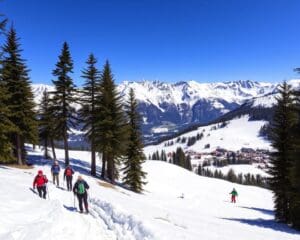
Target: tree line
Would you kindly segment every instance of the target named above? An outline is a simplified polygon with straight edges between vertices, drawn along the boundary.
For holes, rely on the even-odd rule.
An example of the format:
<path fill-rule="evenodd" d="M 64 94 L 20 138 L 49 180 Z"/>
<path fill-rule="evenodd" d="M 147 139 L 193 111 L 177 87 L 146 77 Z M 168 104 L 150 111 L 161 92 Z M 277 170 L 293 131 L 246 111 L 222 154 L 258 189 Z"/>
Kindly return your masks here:
<path fill-rule="evenodd" d="M 257 187 L 269 188 L 268 180 L 266 177 L 262 177 L 259 173 L 255 175 L 250 173 L 244 174 L 241 173 L 237 174 L 235 172 L 232 168 L 229 170 L 227 174 L 222 173 L 222 171 L 217 169 L 213 171 L 206 167 L 199 165 L 197 170 L 197 174 L 201 176 L 205 176 L 208 177 L 221 179 L 240 184 L 246 185 L 259 186 Z"/>
<path fill-rule="evenodd" d="M 134 191 L 141 192 L 145 183 L 144 179 L 146 175 L 141 166 L 145 159 L 140 129 L 140 116 L 137 110 L 137 102 L 134 91 L 130 90 L 127 102 L 123 103 L 116 87 L 110 64 L 107 60 L 102 70 L 98 71 L 96 58 L 92 53 L 88 57 L 85 68 L 81 71 L 84 84 L 82 89 L 77 88 L 72 80 L 73 62 L 68 43 L 64 41 L 58 60 L 52 73 L 55 90 L 50 92 L 45 91 L 39 106 L 35 105 L 28 69 L 24 60 L 21 55 L 22 51 L 15 29 L 12 25 L 6 34 L 6 40 L 2 48 L 0 67 L 0 162 L 26 164 L 26 143 L 37 144 L 41 143 L 44 147 L 44 158 L 50 158 L 48 147 L 52 148 L 52 157 L 56 160 L 55 141 L 63 141 L 65 160 L 65 166 L 70 164 L 68 137 L 71 130 L 80 126 L 90 144 L 91 152 L 91 175 L 96 176 L 96 155 L 98 154 L 102 160 L 102 168 L 101 177 L 107 179 L 114 184 L 119 177 L 120 164 L 122 161 L 123 183 L 127 185 Z M 1 33 L 5 31 L 6 19 L 0 23 Z M 74 102 L 80 105 L 79 110 L 74 108 Z"/>

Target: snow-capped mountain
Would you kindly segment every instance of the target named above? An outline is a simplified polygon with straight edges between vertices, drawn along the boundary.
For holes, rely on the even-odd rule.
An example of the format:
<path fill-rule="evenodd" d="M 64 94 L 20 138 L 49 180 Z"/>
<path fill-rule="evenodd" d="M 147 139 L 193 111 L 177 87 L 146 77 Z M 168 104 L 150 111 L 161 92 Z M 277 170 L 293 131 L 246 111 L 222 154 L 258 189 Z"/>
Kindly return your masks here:
<path fill-rule="evenodd" d="M 41 102 L 43 94 L 46 89 L 47 92 L 51 92 L 55 90 L 55 87 L 50 85 L 40 84 L 32 84 L 32 89 L 34 96 L 35 103 L 38 104 Z"/>
<path fill-rule="evenodd" d="M 166 83 L 158 81 L 150 81 L 132 82 L 126 81 L 118 85 L 118 90 L 123 98 L 126 100 L 130 88 L 134 89 L 139 105 L 139 111 L 142 116 L 142 128 L 145 139 L 149 141 L 156 139 L 162 136 L 171 135 L 175 132 L 181 131 L 191 125 L 207 123 L 211 122 L 240 108 L 247 106 L 247 108 L 272 106 L 276 102 L 275 97 L 278 90 L 278 84 L 252 81 L 248 80 L 211 83 L 201 83 L 194 81 L 190 81 L 174 83 Z M 49 91 L 53 91 L 53 86 L 38 84 L 33 84 L 33 89 L 37 103 L 40 101 L 42 94 L 45 89 Z M 288 81 L 295 89 L 300 83 L 300 79 L 296 79 Z"/>
<path fill-rule="evenodd" d="M 142 82 L 125 82 L 119 85 L 119 90 L 123 96 L 127 95 L 130 88 L 133 88 L 140 103 L 140 110 L 143 116 L 144 124 L 148 124 L 154 126 L 160 125 L 164 122 L 167 122 L 178 125 L 193 123 L 206 123 L 236 108 L 245 102 L 246 100 L 272 93 L 278 84 L 265 83 L 261 83 L 248 80 L 246 81 L 240 81 L 213 83 L 199 83 L 195 81 L 183 82 L 172 84 L 155 81 L 151 82 L 146 81 Z"/>

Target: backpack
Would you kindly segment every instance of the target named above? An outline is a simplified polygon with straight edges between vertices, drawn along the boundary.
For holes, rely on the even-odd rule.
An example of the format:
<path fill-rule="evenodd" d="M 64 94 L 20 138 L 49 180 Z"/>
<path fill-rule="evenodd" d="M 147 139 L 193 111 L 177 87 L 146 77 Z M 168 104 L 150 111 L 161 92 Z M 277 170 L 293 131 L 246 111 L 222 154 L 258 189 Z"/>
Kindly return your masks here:
<path fill-rule="evenodd" d="M 72 174 L 72 170 L 69 168 L 67 168 L 66 171 L 66 176 L 71 176 Z"/>
<path fill-rule="evenodd" d="M 80 194 L 84 194 L 85 192 L 85 187 L 84 182 L 79 182 L 78 184 L 77 191 L 78 189 L 77 193 Z"/>

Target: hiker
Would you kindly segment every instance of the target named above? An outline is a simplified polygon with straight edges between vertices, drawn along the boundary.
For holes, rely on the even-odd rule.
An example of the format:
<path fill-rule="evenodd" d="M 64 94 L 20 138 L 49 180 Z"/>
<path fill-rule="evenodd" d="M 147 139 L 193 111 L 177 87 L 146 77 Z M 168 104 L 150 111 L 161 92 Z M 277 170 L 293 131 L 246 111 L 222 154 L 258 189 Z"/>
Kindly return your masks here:
<path fill-rule="evenodd" d="M 87 191 L 89 188 L 89 186 L 85 180 L 84 181 L 81 175 L 79 175 L 77 180 L 74 185 L 73 190 L 74 194 L 76 194 L 78 199 L 79 205 L 80 213 L 83 213 L 83 208 L 82 204 L 84 203 L 85 209 L 87 214 L 89 212 L 88 208 L 88 204 L 87 199 L 88 195 Z"/>
<path fill-rule="evenodd" d="M 33 184 L 33 188 L 34 190 L 36 185 L 37 187 L 38 193 L 40 198 L 42 198 L 42 196 L 45 200 L 46 199 L 46 195 L 47 191 L 46 188 L 46 184 L 48 181 L 47 177 L 45 176 L 47 175 L 43 175 L 43 171 L 41 170 L 39 170 L 38 173 L 34 179 Z"/>
<path fill-rule="evenodd" d="M 58 161 L 55 161 L 51 168 L 51 171 L 53 179 L 53 184 L 55 184 L 56 182 L 58 188 L 59 186 L 59 179 L 60 167 L 58 163 Z"/>
<path fill-rule="evenodd" d="M 67 185 L 67 189 L 68 191 L 72 191 L 72 180 L 74 172 L 71 166 L 69 165 L 65 168 L 64 175 L 64 181 L 66 178 Z"/>
<path fill-rule="evenodd" d="M 237 191 L 236 191 L 234 187 L 231 193 L 230 192 L 231 196 L 231 201 L 232 203 L 236 203 L 236 198 L 238 195 Z"/>

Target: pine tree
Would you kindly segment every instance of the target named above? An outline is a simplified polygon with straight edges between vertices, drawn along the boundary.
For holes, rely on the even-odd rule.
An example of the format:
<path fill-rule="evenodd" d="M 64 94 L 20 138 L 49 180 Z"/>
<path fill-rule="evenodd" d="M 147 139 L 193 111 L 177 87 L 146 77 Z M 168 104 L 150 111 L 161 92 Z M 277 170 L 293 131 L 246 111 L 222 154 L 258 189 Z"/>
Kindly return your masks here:
<path fill-rule="evenodd" d="M 56 135 L 55 129 L 56 123 L 56 119 L 54 116 L 54 110 L 52 105 L 52 101 L 48 92 L 46 89 L 43 93 L 43 96 L 40 104 L 39 111 L 39 135 L 40 139 L 43 143 L 44 147 L 44 155 L 46 159 L 50 157 L 48 153 L 48 149 L 49 145 L 51 146 L 53 159 L 56 160 L 56 155 L 55 151 L 54 140 L 58 138 Z"/>
<path fill-rule="evenodd" d="M 203 175 L 203 169 L 200 163 L 198 166 L 198 170 L 197 171 L 198 175 Z"/>
<path fill-rule="evenodd" d="M 295 100 L 296 104 L 295 105 L 295 111 L 298 117 L 297 122 L 294 127 L 293 126 L 292 132 L 294 135 L 294 150 L 292 154 L 292 164 L 290 177 L 291 177 L 292 192 L 291 193 L 291 202 L 290 206 L 292 210 L 291 213 L 291 222 L 293 226 L 294 227 L 299 230 L 300 230 L 300 162 L 299 158 L 300 154 L 300 90 L 298 89 L 293 92 L 293 96 Z M 300 72 L 300 68 L 295 70 L 299 73 Z"/>
<path fill-rule="evenodd" d="M 82 92 L 83 96 L 81 101 L 82 107 L 80 112 L 80 116 L 83 122 L 83 126 L 82 130 L 86 132 L 85 136 L 89 140 L 91 147 L 91 175 L 96 176 L 96 161 L 95 138 L 95 134 L 96 110 L 96 100 L 99 94 L 99 72 L 96 66 L 97 61 L 93 54 L 90 54 L 88 60 L 86 60 L 87 68 L 82 71 L 82 76 L 85 80 Z"/>
<path fill-rule="evenodd" d="M 33 94 L 31 89 L 30 82 L 28 75 L 28 70 L 21 56 L 21 51 L 15 29 L 11 27 L 7 35 L 7 40 L 3 48 L 2 71 L 2 82 L 7 90 L 8 94 L 8 99 L 4 102 L 12 114 L 9 118 L 12 123 L 16 126 L 18 131 L 11 134 L 11 141 L 14 148 L 14 156 L 17 160 L 19 164 L 24 164 L 26 152 L 25 147 L 25 141 L 33 143 L 37 143 L 37 126 L 36 115 L 34 110 L 35 106 L 33 99 Z"/>
<path fill-rule="evenodd" d="M 0 71 L 0 152 L 1 162 L 10 162 L 14 160 L 12 153 L 12 144 L 11 144 L 9 136 L 16 128 L 13 124 L 9 119 L 11 117 L 12 113 L 11 113 L 9 108 L 8 107 L 5 103 L 6 103 L 9 97 L 7 90 L 3 82 L 2 81 L 2 53 L 1 55 L 0 62 L 1 66 Z M 0 21 L 0 34 L 3 34 L 5 30 L 5 26 L 7 21 L 6 19 Z"/>
<path fill-rule="evenodd" d="M 128 142 L 124 164 L 125 165 L 124 169 L 124 176 L 123 180 L 124 184 L 128 185 L 131 190 L 140 193 L 143 189 L 144 181 L 146 174 L 142 169 L 142 163 L 146 160 L 143 151 L 143 147 L 141 134 L 140 129 L 140 116 L 137 109 L 138 105 L 133 89 L 130 89 L 129 95 L 129 99 L 126 106 L 126 112 L 129 120 L 128 127 L 128 133 L 129 137 Z"/>
<path fill-rule="evenodd" d="M 101 176 L 105 179 L 106 175 L 113 184 L 118 177 L 118 165 L 119 165 L 121 156 L 124 155 L 126 144 L 126 123 L 120 97 L 117 91 L 116 85 L 115 85 L 109 62 L 107 61 L 101 74 L 100 87 L 100 93 L 96 100 L 96 104 L 97 120 L 95 124 L 95 133 L 96 149 L 102 156 L 102 172 Z M 107 171 L 106 168 L 106 162 L 107 164 Z"/>
<path fill-rule="evenodd" d="M 44 148 L 44 157 L 47 159 L 51 158 L 50 157 L 48 153 L 48 149 L 50 136 L 49 119 L 51 116 L 48 115 L 49 111 L 49 95 L 46 89 L 43 93 L 42 99 L 40 104 L 39 113 L 39 137 L 42 142 L 43 142 Z"/>
<path fill-rule="evenodd" d="M 62 137 L 64 143 L 65 157 L 65 164 L 68 165 L 69 163 L 69 156 L 68 149 L 69 151 L 68 138 L 68 132 L 72 128 L 76 127 L 76 113 L 75 109 L 72 105 L 76 100 L 75 95 L 76 91 L 75 86 L 72 79 L 69 75 L 73 72 L 73 62 L 70 53 L 68 43 L 64 42 L 61 54 L 55 68 L 52 73 L 57 79 L 52 81 L 55 86 L 55 90 L 53 93 L 53 99 L 52 97 L 54 114 L 56 121 L 56 125 L 55 130 L 58 135 Z"/>
<path fill-rule="evenodd" d="M 11 123 L 10 118 L 12 115 L 9 108 L 8 107 L 5 103 L 6 102 L 8 98 L 8 94 L 5 87 L 1 81 L 0 82 L 0 158 L 1 158 L 0 162 L 5 163 L 14 161 L 15 159 L 12 154 L 12 145 L 10 141 L 9 135 L 15 132 L 16 128 L 12 122 Z"/>
<path fill-rule="evenodd" d="M 190 171 L 192 171 L 192 168 L 191 159 L 190 155 L 188 155 L 185 160 L 185 168 Z"/>
<path fill-rule="evenodd" d="M 231 182 L 237 182 L 237 177 L 233 169 L 231 167 L 227 174 L 227 180 Z"/>
<path fill-rule="evenodd" d="M 174 164 L 179 166 L 184 167 L 185 165 L 185 155 L 181 147 L 178 147 L 176 150 L 174 161 Z"/>
<path fill-rule="evenodd" d="M 272 145 L 275 150 L 271 158 L 271 163 L 269 171 L 271 176 L 270 183 L 271 188 L 274 194 L 275 212 L 275 217 L 277 221 L 286 222 L 290 222 L 290 204 L 291 182 L 289 176 L 292 161 L 291 157 L 294 147 L 292 128 L 296 122 L 297 116 L 294 111 L 291 89 L 285 81 L 280 87 L 279 91 L 280 95 L 277 99 L 277 105 L 275 111 L 273 122 L 271 125 L 271 141 Z"/>

